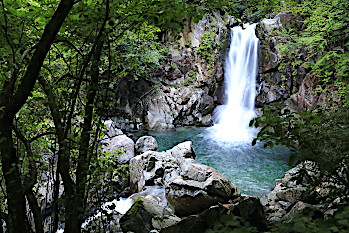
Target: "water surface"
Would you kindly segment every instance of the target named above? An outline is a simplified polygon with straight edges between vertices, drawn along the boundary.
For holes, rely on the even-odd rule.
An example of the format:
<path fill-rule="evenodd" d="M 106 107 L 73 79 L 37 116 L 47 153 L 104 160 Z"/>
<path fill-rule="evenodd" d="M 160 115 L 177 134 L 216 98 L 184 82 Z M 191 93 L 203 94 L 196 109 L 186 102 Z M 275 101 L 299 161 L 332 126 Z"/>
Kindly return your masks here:
<path fill-rule="evenodd" d="M 268 148 L 263 148 L 263 144 L 258 142 L 256 146 L 251 146 L 250 141 L 246 142 L 238 142 L 224 143 L 218 142 L 212 137 L 211 128 L 182 127 L 175 130 L 155 131 L 150 132 L 147 134 L 155 137 L 159 145 L 158 152 L 169 149 L 181 142 L 189 140 L 193 142 L 193 146 L 196 154 L 196 161 L 214 168 L 220 172 L 240 188 L 242 193 L 248 195 L 256 195 L 260 196 L 269 193 L 273 187 L 275 180 L 279 178 L 290 168 L 287 164 L 289 152 L 286 147 L 277 146 L 272 149 Z"/>

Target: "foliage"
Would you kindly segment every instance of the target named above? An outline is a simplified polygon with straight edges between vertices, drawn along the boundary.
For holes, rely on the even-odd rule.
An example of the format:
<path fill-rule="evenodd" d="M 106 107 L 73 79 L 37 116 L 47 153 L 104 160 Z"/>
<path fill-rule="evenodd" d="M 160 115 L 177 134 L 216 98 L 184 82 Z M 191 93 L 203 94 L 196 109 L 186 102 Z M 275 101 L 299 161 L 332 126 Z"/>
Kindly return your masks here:
<path fill-rule="evenodd" d="M 94 206 L 98 206 L 102 203 L 111 199 L 117 198 L 120 192 L 127 187 L 129 178 L 129 164 L 122 165 L 118 163 L 118 156 L 124 153 L 124 150 L 118 150 L 116 151 L 102 151 L 99 153 L 92 159 L 90 169 L 91 172 L 88 179 L 89 193 L 89 197 L 90 201 L 89 205 Z"/>
<path fill-rule="evenodd" d="M 255 232 L 259 232 L 256 227 L 252 226 L 249 222 L 245 221 L 242 217 L 231 215 L 222 215 L 218 221 L 216 222 L 212 228 L 205 231 L 205 233 L 225 232 L 234 233 L 242 233 L 247 232 L 251 233 Z"/>
<path fill-rule="evenodd" d="M 279 48 L 284 56 L 292 57 L 296 67 L 303 67 L 317 75 L 319 85 L 318 90 L 327 92 L 331 86 L 335 86 L 339 94 L 343 99 L 348 91 L 348 87 L 349 83 L 347 77 L 349 70 L 349 51 L 348 36 L 349 32 L 347 27 L 348 21 L 347 17 L 349 1 L 313 1 L 307 0 L 295 5 L 292 9 L 292 14 L 301 16 L 303 20 L 301 25 L 294 24 L 289 27 L 284 29 L 282 36 L 287 39 Z"/>
<path fill-rule="evenodd" d="M 213 68 L 216 57 L 216 51 L 219 47 L 219 42 L 216 41 L 216 28 L 212 26 L 212 29 L 208 31 L 205 31 L 202 36 L 202 41 L 197 51 L 198 55 L 202 58 L 203 62 L 206 62 L 210 68 Z"/>
<path fill-rule="evenodd" d="M 167 53 L 157 40 L 157 33 L 167 31 L 180 31 L 189 15 L 196 23 L 208 11 L 219 8 L 226 9 L 227 3 L 216 0 L 204 1 L 168 0 L 143 0 L 131 1 L 109 0 L 86 0 L 80 1 L 64 0 L 58 1 L 0 0 L 0 53 L 4 56 L 0 57 L 0 84 L 1 88 L 0 103 L 1 112 L 0 116 L 1 184 L 0 220 L 7 222 L 9 232 L 30 231 L 43 232 L 42 216 L 40 211 L 42 203 L 52 200 L 51 231 L 56 232 L 59 219 L 66 219 L 66 232 L 77 232 L 84 217 L 88 193 L 101 185 L 110 181 L 104 172 L 110 177 L 121 176 L 127 177 L 128 168 L 115 163 L 115 154 L 101 154 L 100 145 L 103 123 L 96 109 L 103 109 L 107 103 L 106 98 L 110 89 L 120 77 L 131 77 L 135 80 L 150 77 L 152 70 L 160 67 L 161 60 Z M 39 192 L 44 186 L 50 195 L 45 201 Z M 59 191 L 62 182 L 64 189 L 63 195 Z M 33 221 L 28 221 L 27 216 L 33 216 Z M 28 226 L 30 222 L 35 222 L 35 226 Z M 26 199 L 29 203 L 28 212 L 26 206 Z M 54 14 L 57 8 L 59 13 Z"/>
<path fill-rule="evenodd" d="M 349 206 L 342 206 L 331 219 L 324 220 L 319 213 L 309 210 L 301 212 L 303 214 L 294 215 L 290 221 L 286 222 L 276 222 L 270 223 L 269 228 L 267 232 L 299 233 L 319 233 L 317 232 L 326 233 L 339 232 L 343 233 L 349 230 Z M 211 229 L 206 230 L 205 233 L 224 232 L 234 232 L 238 233 L 251 232 L 260 232 L 253 226 L 252 226 L 242 218 L 238 216 L 228 215 L 223 215 L 214 225 Z"/>
<path fill-rule="evenodd" d="M 117 40 L 113 41 L 110 46 L 113 48 L 113 54 L 118 54 L 118 56 L 113 56 L 114 59 L 111 68 L 111 72 L 118 72 L 120 76 L 127 76 L 131 77 L 136 80 L 140 78 L 148 78 L 155 72 L 151 72 L 155 69 L 161 69 L 160 61 L 167 56 L 167 47 L 158 42 L 157 33 L 161 31 L 158 27 L 152 26 L 145 23 L 140 26 L 139 30 L 135 32 L 131 31 L 126 31 L 124 36 Z"/>
<path fill-rule="evenodd" d="M 189 86 L 193 84 L 195 82 L 196 78 L 196 74 L 194 70 L 190 70 L 187 74 L 187 76 L 184 82 L 184 86 Z"/>
<path fill-rule="evenodd" d="M 271 227 L 270 232 L 299 232 L 303 233 L 307 232 L 316 233 L 320 232 L 322 233 L 343 232 L 347 232 L 349 229 L 349 206 L 343 208 L 336 213 L 334 217 L 327 220 L 323 220 L 322 218 L 317 217 L 312 211 L 304 213 L 302 216 L 296 216 L 289 222 L 285 223 L 277 222 Z"/>
<path fill-rule="evenodd" d="M 349 123 L 348 114 L 349 116 L 349 106 L 345 106 L 341 108 L 333 110 L 329 112 L 318 108 L 316 113 L 309 111 L 305 111 L 298 113 L 293 113 L 284 105 L 277 104 L 265 107 L 263 116 L 256 118 L 250 122 L 256 127 L 261 127 L 260 131 L 252 143 L 254 145 L 257 139 L 264 142 L 266 146 L 272 147 L 279 144 L 285 145 L 291 148 L 293 153 L 290 159 L 291 163 L 301 160 L 311 160 L 317 162 L 322 171 L 333 172 L 343 165 L 340 163 L 344 160 L 349 165 L 348 155 L 349 153 L 349 146 L 347 142 L 349 135 L 348 131 Z"/>

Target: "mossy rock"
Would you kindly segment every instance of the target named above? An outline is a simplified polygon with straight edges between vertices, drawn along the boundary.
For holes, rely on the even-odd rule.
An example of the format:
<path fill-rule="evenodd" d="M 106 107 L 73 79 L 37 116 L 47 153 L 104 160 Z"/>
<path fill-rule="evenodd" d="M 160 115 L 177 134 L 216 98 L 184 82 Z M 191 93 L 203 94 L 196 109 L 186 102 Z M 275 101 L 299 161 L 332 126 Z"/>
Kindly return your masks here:
<path fill-rule="evenodd" d="M 152 229 L 152 225 L 151 221 L 154 216 L 158 215 L 162 215 L 164 211 L 164 207 L 161 206 L 155 202 L 145 197 L 139 197 L 128 211 L 120 219 L 120 225 L 123 232 L 127 232 L 148 233 Z"/>

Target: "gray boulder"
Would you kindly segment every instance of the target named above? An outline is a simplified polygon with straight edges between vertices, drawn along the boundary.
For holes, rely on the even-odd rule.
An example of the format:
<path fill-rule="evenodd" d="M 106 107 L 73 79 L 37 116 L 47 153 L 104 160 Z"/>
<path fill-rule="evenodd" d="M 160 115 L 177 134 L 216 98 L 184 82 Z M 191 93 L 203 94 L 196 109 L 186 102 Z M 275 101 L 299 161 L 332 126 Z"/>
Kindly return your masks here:
<path fill-rule="evenodd" d="M 135 155 L 135 149 L 134 151 L 135 144 L 132 139 L 128 137 L 125 135 L 120 135 L 115 137 L 106 139 L 105 138 L 104 143 L 106 143 L 106 146 L 104 147 L 104 151 L 112 151 L 121 150 L 124 152 L 119 155 L 118 160 L 119 163 L 124 164 L 128 163 L 132 157 L 133 158 Z"/>
<path fill-rule="evenodd" d="M 164 152 L 158 152 L 148 151 L 131 159 L 130 164 L 130 184 L 133 192 L 139 192 L 147 185 L 164 185 L 167 199 L 174 209 L 177 216 L 184 216 L 201 212 L 209 207 L 218 203 L 227 201 L 240 195 L 239 189 L 225 177 L 213 168 L 195 162 L 195 153 L 192 147 L 192 143 L 188 141 L 179 144 L 171 149 Z"/>
<path fill-rule="evenodd" d="M 174 215 L 157 215 L 152 218 L 152 225 L 155 229 L 160 230 L 166 228 L 167 228 L 176 224 L 181 221 L 181 218 L 178 217 Z"/>
<path fill-rule="evenodd" d="M 138 139 L 135 145 L 136 152 L 139 154 L 143 153 L 147 151 L 156 151 L 158 147 L 158 146 L 157 142 L 155 138 L 151 136 L 143 136 Z"/>
<path fill-rule="evenodd" d="M 123 135 L 123 132 L 119 129 L 118 129 L 112 120 L 107 120 L 105 121 L 104 122 L 104 123 L 106 127 L 106 136 L 109 138 L 115 137 L 116 136 Z"/>
<path fill-rule="evenodd" d="M 214 169 L 205 165 L 199 164 L 195 162 L 183 165 L 180 175 L 164 183 L 168 201 L 175 210 L 176 214 L 179 216 L 186 216 L 200 212 L 220 202 L 224 203 L 230 199 L 239 196 L 240 192 L 238 188 L 224 176 Z"/>
<path fill-rule="evenodd" d="M 147 233 L 153 229 L 152 224 L 152 220 L 154 216 L 168 214 L 166 215 L 171 215 L 171 210 L 169 210 L 154 201 L 153 197 L 149 198 L 145 197 L 139 197 L 128 211 L 120 219 L 120 225 L 123 232 L 128 232 Z"/>
<path fill-rule="evenodd" d="M 184 163 L 186 159 L 191 158 L 195 158 L 195 154 L 192 147 L 192 143 L 189 141 L 181 143 L 169 150 L 162 152 L 148 151 L 131 159 L 130 162 L 130 184 L 132 192 L 138 192 L 142 191 L 145 186 L 156 185 L 162 185 L 164 182 L 164 180 L 169 180 L 173 177 L 179 176 L 180 170 L 180 164 Z"/>

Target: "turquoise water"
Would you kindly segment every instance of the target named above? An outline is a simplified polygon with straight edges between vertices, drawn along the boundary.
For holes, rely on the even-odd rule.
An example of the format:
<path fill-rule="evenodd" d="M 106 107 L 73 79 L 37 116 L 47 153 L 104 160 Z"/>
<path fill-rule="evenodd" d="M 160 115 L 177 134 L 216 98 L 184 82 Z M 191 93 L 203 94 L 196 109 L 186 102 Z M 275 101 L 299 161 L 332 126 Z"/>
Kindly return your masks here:
<path fill-rule="evenodd" d="M 210 128 L 182 127 L 175 130 L 157 131 L 148 132 L 147 134 L 155 137 L 158 143 L 159 147 L 158 151 L 166 150 L 181 142 L 189 140 L 193 142 L 193 146 L 196 154 L 196 161 L 214 168 L 223 174 L 241 189 L 242 194 L 251 195 L 256 195 L 260 196 L 269 193 L 273 187 L 275 180 L 279 178 L 290 168 L 287 164 L 289 152 L 287 148 L 279 146 L 272 149 L 268 148 L 263 148 L 263 144 L 259 143 L 255 146 L 251 146 L 251 142 L 220 143 L 210 137 Z"/>

